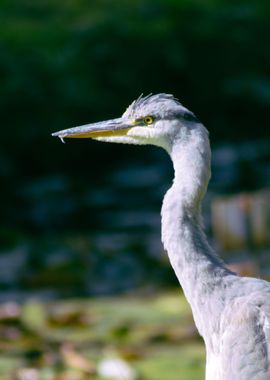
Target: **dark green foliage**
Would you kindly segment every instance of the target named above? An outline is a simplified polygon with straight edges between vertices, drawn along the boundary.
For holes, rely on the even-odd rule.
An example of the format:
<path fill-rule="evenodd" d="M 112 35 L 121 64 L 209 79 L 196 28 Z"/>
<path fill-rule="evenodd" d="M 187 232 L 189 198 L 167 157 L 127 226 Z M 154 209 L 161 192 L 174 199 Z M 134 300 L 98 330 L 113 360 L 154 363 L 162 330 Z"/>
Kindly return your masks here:
<path fill-rule="evenodd" d="M 169 165 L 163 155 L 154 149 L 106 145 L 88 141 L 71 141 L 64 145 L 50 136 L 50 132 L 90 122 L 119 116 L 130 102 L 141 94 L 161 92 L 173 93 L 210 128 L 212 142 L 231 141 L 269 137 L 270 76 L 269 21 L 270 1 L 184 0 L 97 0 L 93 1 L 79 0 L 2 0 L 0 7 L 0 96 L 1 129 L 0 152 L 1 204 L 0 235 L 1 242 L 8 245 L 21 240 L 21 231 L 26 234 L 68 231 L 104 230 L 129 232 L 129 227 L 141 228 L 150 233 L 160 231 L 157 223 L 150 224 L 133 221 L 126 226 L 123 220 L 131 221 L 134 208 L 143 215 L 143 221 L 149 221 L 149 213 L 157 215 L 162 196 L 170 179 Z M 158 174 L 152 182 L 141 189 L 136 186 L 150 176 L 138 177 L 130 188 L 123 185 L 132 181 L 131 172 L 127 169 L 125 178 L 117 182 L 112 173 L 127 162 L 126 167 L 152 165 L 150 173 Z M 117 224 L 117 211 L 121 207 L 122 222 Z M 262 170 L 260 186 L 268 178 Z"/>

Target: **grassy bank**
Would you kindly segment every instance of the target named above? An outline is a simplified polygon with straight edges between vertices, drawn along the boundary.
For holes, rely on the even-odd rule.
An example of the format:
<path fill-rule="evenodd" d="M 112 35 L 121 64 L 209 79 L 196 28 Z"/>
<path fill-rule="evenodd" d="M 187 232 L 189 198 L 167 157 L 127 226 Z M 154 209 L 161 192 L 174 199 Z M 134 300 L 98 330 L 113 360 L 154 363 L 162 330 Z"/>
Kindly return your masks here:
<path fill-rule="evenodd" d="M 22 305 L 12 304 L 2 304 L 0 311 L 0 331 L 1 335 L 0 346 L 0 375 L 3 380 L 84 380 L 89 379 L 98 380 L 102 379 L 100 365 L 108 360 L 120 360 L 129 367 L 138 379 L 155 380 L 193 380 L 203 379 L 204 361 L 204 350 L 203 345 L 196 333 L 189 308 L 183 296 L 178 291 L 152 296 L 131 296 L 85 300 L 77 300 L 59 301 L 46 304 L 35 300 L 29 301 Z M 123 376 L 118 379 L 123 380 Z"/>

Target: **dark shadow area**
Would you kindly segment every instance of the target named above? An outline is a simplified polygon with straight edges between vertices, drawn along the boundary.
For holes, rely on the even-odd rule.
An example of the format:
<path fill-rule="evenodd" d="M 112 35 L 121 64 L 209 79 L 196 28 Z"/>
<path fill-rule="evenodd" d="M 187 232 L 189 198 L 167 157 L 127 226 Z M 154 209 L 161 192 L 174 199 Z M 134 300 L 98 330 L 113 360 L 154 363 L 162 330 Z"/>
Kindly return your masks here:
<path fill-rule="evenodd" d="M 175 284 L 174 277 L 163 254 L 160 239 L 159 211 L 163 195 L 172 180 L 171 163 L 164 152 L 152 147 L 135 147 L 102 144 L 88 140 L 69 141 L 64 145 L 50 135 L 53 131 L 91 122 L 120 116 L 133 99 L 142 93 L 171 92 L 200 118 L 210 131 L 213 153 L 213 173 L 206 211 L 206 220 L 210 221 L 211 194 L 229 194 L 269 187 L 269 109 L 270 101 L 269 4 L 265 1 L 234 2 L 222 1 L 141 1 L 131 2 L 91 1 L 58 1 L 35 2 L 23 1 L 1 3 L 0 72 L 1 147 L 0 152 L 1 204 L 0 235 L 3 274 L 0 280 L 3 298 L 19 292 L 18 298 L 40 287 L 45 294 L 66 296 L 74 294 L 108 294 L 146 286 Z"/>

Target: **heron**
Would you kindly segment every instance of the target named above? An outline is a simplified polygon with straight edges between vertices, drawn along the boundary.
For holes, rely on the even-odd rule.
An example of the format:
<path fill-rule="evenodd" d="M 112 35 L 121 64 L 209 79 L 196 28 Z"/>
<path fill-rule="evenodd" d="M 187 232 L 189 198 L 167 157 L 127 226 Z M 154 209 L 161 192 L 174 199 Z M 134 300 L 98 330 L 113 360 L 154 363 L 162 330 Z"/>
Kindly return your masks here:
<path fill-rule="evenodd" d="M 165 195 L 161 210 L 162 241 L 172 266 L 191 308 L 195 324 L 205 343 L 206 357 L 205 380 L 270 380 L 270 283 L 261 279 L 239 276 L 228 269 L 223 261 L 208 243 L 203 227 L 201 212 L 201 204 L 207 189 L 211 174 L 211 152 L 208 131 L 195 115 L 181 104 L 173 95 L 162 93 L 156 95 L 141 96 L 130 105 L 120 118 L 85 125 L 55 132 L 52 136 L 58 136 L 62 141 L 66 138 L 91 138 L 99 141 L 139 145 L 153 145 L 163 148 L 171 158 L 174 170 L 174 177 L 172 185 Z"/>

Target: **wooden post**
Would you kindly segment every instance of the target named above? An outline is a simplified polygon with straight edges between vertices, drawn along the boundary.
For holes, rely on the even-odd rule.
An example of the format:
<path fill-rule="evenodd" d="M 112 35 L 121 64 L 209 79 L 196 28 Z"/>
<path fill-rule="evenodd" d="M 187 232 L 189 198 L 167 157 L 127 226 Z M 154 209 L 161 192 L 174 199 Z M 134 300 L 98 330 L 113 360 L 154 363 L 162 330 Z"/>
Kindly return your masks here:
<path fill-rule="evenodd" d="M 242 193 L 231 196 L 217 197 L 212 203 L 211 208 L 213 237 L 219 247 L 223 253 L 230 252 L 235 254 L 234 260 L 238 254 L 244 252 L 250 255 L 254 252 L 269 249 L 269 232 L 270 228 L 269 219 L 270 209 L 269 205 L 270 197 L 270 192 L 255 192 L 253 193 Z M 252 271 L 246 261 L 243 265 L 248 268 L 249 273 Z M 236 272 L 242 272 L 238 270 Z"/>

